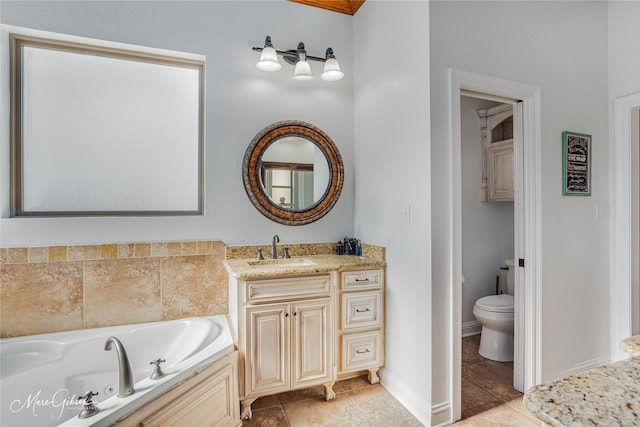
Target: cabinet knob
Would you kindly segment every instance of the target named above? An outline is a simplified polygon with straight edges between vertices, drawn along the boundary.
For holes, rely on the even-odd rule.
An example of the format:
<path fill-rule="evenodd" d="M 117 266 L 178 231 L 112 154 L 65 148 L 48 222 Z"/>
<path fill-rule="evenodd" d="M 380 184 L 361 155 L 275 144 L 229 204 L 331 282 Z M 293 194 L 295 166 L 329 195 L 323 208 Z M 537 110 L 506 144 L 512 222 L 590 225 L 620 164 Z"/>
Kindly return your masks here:
<path fill-rule="evenodd" d="M 285 314 L 285 317 L 289 317 L 289 313 L 285 312 L 284 316 Z"/>
<path fill-rule="evenodd" d="M 295 312 L 294 311 L 293 316 L 297 316 L 297 312 Z"/>

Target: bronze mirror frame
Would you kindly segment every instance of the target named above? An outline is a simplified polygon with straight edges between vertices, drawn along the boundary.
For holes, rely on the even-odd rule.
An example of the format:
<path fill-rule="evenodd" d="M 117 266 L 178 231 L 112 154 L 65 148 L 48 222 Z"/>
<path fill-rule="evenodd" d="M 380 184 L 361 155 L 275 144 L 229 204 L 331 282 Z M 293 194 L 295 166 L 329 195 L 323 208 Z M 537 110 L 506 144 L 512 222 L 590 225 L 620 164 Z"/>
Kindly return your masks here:
<path fill-rule="evenodd" d="M 344 179 L 344 168 L 341 156 L 336 145 L 327 134 L 315 126 L 302 121 L 280 121 L 268 126 L 262 130 L 254 137 L 246 151 L 243 162 L 243 176 L 244 186 L 249 198 L 258 211 L 271 220 L 284 225 L 302 225 L 314 222 L 326 215 L 336 203 L 342 190 Z M 324 194 L 320 197 L 316 203 L 305 209 L 293 211 L 284 209 L 273 202 L 262 188 L 260 176 L 261 157 L 271 144 L 285 137 L 300 137 L 313 143 L 319 148 L 326 158 L 329 168 L 329 182 Z"/>

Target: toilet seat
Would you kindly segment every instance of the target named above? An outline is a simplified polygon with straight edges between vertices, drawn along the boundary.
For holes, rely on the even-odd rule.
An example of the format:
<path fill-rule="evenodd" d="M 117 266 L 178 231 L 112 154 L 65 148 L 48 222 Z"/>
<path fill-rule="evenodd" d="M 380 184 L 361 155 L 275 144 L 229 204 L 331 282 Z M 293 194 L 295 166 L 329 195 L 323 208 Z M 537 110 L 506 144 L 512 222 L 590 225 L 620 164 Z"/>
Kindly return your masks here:
<path fill-rule="evenodd" d="M 492 295 L 480 298 L 476 301 L 475 306 L 479 309 L 489 312 L 498 313 L 514 313 L 514 296 L 506 294 L 502 294 L 500 295 Z"/>

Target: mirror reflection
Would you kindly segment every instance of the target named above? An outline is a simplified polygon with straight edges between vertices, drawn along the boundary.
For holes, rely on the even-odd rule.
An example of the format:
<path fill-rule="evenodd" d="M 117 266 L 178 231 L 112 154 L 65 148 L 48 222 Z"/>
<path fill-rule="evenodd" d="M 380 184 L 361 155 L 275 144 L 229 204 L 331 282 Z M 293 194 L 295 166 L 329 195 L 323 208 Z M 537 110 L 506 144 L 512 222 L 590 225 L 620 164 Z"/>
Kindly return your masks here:
<path fill-rule="evenodd" d="M 292 120 L 273 123 L 260 131 L 253 139 L 246 150 L 243 162 L 243 179 L 246 192 L 249 198 L 258 211 L 271 220 L 286 225 L 304 225 L 318 220 L 328 213 L 337 202 L 344 182 L 344 168 L 341 156 L 337 147 L 326 133 L 312 124 Z"/>
<path fill-rule="evenodd" d="M 316 144 L 303 138 L 295 136 L 287 136 L 274 141 L 265 151 L 261 157 L 259 170 L 262 189 L 272 202 L 283 209 L 293 211 L 300 211 L 311 207 L 323 197 L 328 187 L 330 176 L 329 164 L 324 154 Z"/>

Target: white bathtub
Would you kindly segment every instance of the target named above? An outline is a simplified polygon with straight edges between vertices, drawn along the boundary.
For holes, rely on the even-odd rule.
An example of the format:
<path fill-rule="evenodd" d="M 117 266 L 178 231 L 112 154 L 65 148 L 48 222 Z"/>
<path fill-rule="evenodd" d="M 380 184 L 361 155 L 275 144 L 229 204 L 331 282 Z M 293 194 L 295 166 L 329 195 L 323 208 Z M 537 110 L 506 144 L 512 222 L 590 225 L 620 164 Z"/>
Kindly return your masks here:
<path fill-rule="evenodd" d="M 125 417 L 202 370 L 207 366 L 235 350 L 226 315 L 196 318 L 28 336 L 0 340 L 0 426 L 8 427 L 89 426 L 108 426 Z M 115 350 L 104 351 L 105 341 L 110 336 L 115 336 L 123 343 L 131 363 L 135 385 L 135 393 L 124 398 L 118 397 L 118 358 Z M 95 415 L 82 420 L 77 417 L 82 407 L 75 398 L 89 390 L 100 393 L 93 399 L 100 411 Z M 159 358 L 167 360 L 160 366 L 167 375 L 157 380 L 148 379 L 154 369 L 150 361 Z"/>

